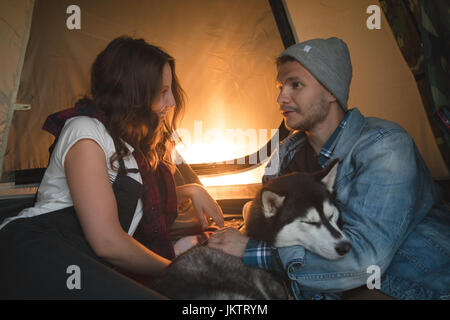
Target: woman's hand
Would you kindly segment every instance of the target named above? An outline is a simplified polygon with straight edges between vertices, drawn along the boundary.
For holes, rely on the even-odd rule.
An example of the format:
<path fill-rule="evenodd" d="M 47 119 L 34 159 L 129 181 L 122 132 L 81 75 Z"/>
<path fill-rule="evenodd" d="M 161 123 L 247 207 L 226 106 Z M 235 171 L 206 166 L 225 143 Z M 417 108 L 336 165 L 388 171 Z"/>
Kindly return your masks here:
<path fill-rule="evenodd" d="M 180 202 L 184 201 L 188 197 L 190 198 L 193 204 L 195 210 L 200 220 L 202 227 L 206 228 L 208 225 L 205 215 L 210 216 L 217 225 L 222 228 L 224 225 L 223 213 L 220 207 L 217 203 L 209 194 L 204 187 L 198 184 L 189 184 L 177 187 L 177 196 Z"/>

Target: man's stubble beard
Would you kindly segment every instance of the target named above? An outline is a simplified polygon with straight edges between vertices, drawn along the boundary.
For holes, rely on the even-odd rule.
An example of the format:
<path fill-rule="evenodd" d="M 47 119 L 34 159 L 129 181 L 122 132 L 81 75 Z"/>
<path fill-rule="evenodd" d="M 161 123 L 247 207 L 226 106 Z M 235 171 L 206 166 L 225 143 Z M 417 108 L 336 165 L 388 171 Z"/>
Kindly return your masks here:
<path fill-rule="evenodd" d="M 320 99 L 318 103 L 312 104 L 306 108 L 301 109 L 307 111 L 302 113 L 299 111 L 295 110 L 295 112 L 303 117 L 299 122 L 292 127 L 288 126 L 286 119 L 285 120 L 285 125 L 290 131 L 295 130 L 309 132 L 319 123 L 323 121 L 326 117 L 329 111 L 330 107 L 326 102 L 324 95 L 321 95 Z"/>

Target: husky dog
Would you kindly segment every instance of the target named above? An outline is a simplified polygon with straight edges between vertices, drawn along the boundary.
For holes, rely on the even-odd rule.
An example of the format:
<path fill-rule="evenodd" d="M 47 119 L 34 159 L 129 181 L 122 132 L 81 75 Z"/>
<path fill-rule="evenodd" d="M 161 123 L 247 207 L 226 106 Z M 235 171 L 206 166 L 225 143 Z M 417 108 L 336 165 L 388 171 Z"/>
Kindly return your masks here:
<path fill-rule="evenodd" d="M 339 213 L 334 203 L 333 185 L 337 170 L 337 158 L 325 169 L 313 174 L 293 173 L 273 179 L 264 185 L 254 200 L 244 206 L 247 235 L 255 239 L 265 241 L 269 244 L 278 247 L 300 245 L 310 251 L 328 259 L 338 259 L 347 253 L 351 247 L 337 224 Z M 263 270 L 245 266 L 241 259 L 218 250 L 204 246 L 196 246 L 177 257 L 166 270 L 164 275 L 154 283 L 153 289 L 173 299 L 285 299 L 289 297 L 283 281 L 272 274 Z"/>
<path fill-rule="evenodd" d="M 166 270 L 164 274 L 151 288 L 171 299 L 194 300 L 198 299 L 203 300 L 259 300 L 288 299 L 288 295 L 283 282 L 268 272 L 261 269 L 252 268 L 245 266 L 240 258 L 225 253 L 216 249 L 198 245 L 177 257 Z"/>
<path fill-rule="evenodd" d="M 321 171 L 312 174 L 298 173 L 288 174 L 269 181 L 261 190 L 259 194 L 250 206 L 246 220 L 247 233 L 250 237 L 268 242 L 276 247 L 299 245 L 316 254 L 331 260 L 340 258 L 351 249 L 350 243 L 341 231 L 338 225 L 339 211 L 334 204 L 336 196 L 333 187 L 337 171 L 338 159 L 335 159 L 328 167 Z"/>

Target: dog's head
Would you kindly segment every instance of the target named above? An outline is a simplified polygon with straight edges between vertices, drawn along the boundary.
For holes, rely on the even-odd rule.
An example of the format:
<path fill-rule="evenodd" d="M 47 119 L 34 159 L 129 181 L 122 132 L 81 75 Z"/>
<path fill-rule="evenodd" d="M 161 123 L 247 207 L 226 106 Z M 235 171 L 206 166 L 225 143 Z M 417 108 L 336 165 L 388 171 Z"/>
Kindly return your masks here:
<path fill-rule="evenodd" d="M 308 250 L 328 259 L 338 259 L 347 253 L 352 246 L 338 226 L 339 211 L 335 205 L 335 195 L 333 187 L 338 165 L 338 158 L 323 170 L 312 174 L 293 173 L 275 178 L 263 186 L 255 202 L 255 206 L 252 211 L 248 220 L 247 226 L 249 233 L 259 227 L 264 228 L 261 224 L 270 224 L 272 233 L 271 242 L 278 247 L 300 245 Z"/>

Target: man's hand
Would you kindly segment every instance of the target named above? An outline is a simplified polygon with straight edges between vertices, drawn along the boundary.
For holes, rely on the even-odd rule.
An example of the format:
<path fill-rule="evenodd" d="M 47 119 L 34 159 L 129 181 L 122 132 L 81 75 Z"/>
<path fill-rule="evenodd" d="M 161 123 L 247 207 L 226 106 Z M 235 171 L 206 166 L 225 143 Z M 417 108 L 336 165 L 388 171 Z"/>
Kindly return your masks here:
<path fill-rule="evenodd" d="M 246 246 L 249 239 L 248 237 L 240 233 L 238 230 L 231 227 L 227 227 L 218 230 L 218 231 L 211 235 L 208 241 L 208 247 L 215 248 L 221 250 L 229 254 L 239 257 L 243 257 Z"/>

